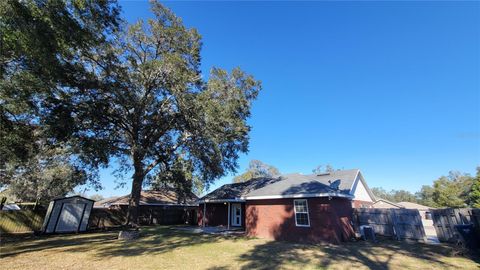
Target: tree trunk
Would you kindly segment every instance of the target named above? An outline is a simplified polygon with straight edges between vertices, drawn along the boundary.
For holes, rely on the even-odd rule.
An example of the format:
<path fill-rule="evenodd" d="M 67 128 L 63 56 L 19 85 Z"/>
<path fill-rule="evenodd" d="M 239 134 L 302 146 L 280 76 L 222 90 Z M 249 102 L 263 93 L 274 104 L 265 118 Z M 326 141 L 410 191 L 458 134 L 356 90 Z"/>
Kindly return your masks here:
<path fill-rule="evenodd" d="M 138 216 L 139 210 L 139 204 L 141 195 L 142 185 L 144 178 L 144 171 L 143 165 L 140 159 L 134 155 L 133 159 L 134 161 L 134 172 L 132 186 L 131 194 L 129 200 L 129 205 L 127 219 L 127 225 L 134 227 L 139 227 L 139 220 Z"/>

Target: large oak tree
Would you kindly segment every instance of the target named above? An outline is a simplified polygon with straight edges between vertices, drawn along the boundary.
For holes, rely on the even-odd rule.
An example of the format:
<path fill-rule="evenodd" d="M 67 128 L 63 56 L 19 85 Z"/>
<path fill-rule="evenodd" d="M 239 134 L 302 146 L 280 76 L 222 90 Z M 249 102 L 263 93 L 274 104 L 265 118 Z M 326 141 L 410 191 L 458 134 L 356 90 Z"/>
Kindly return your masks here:
<path fill-rule="evenodd" d="M 67 129 L 71 132 L 68 136 L 75 138 L 83 160 L 97 164 L 106 163 L 113 157 L 121 162 L 122 166 L 133 172 L 128 219 L 130 225 L 136 226 L 138 222 L 138 209 L 141 190 L 146 181 L 168 182 L 182 191 L 191 189 L 193 180 L 199 180 L 207 184 L 237 168 L 238 154 L 248 150 L 249 127 L 246 121 L 250 114 L 251 104 L 260 90 L 260 82 L 237 68 L 229 72 L 213 67 L 208 77 L 202 76 L 200 69 L 201 37 L 195 29 L 185 27 L 180 19 L 158 2 L 151 2 L 154 19 L 142 20 L 127 27 L 113 38 L 113 42 L 88 58 L 96 63 L 91 66 L 91 72 L 104 79 L 101 86 L 67 89 L 55 97 L 55 102 L 50 102 L 53 122 L 63 124 L 57 130 Z"/>
<path fill-rule="evenodd" d="M 250 115 L 251 103 L 256 97 L 261 87 L 258 81 L 237 68 L 229 72 L 213 67 L 207 77 L 200 72 L 200 60 L 201 38 L 195 29 L 186 28 L 178 17 L 158 2 L 152 2 L 153 19 L 129 25 L 120 23 L 118 8 L 113 1 L 85 1 L 36 0 L 20 1 L 10 0 L 2 3 L 0 24 L 2 33 L 0 67 L 2 72 L 0 113 L 2 124 L 0 153 L 9 163 L 21 162 L 24 167 L 39 161 L 38 156 L 45 156 L 36 145 L 52 145 L 47 150 L 61 149 L 67 158 L 60 161 L 82 166 L 83 172 L 91 172 L 100 166 L 107 166 L 113 158 L 120 161 L 122 169 L 132 173 L 132 189 L 129 210 L 130 225 L 138 225 L 138 208 L 142 184 L 175 185 L 180 192 L 188 192 L 194 186 L 207 185 L 219 177 L 236 168 L 239 153 L 248 151 L 248 136 L 250 128 L 245 121 Z"/>

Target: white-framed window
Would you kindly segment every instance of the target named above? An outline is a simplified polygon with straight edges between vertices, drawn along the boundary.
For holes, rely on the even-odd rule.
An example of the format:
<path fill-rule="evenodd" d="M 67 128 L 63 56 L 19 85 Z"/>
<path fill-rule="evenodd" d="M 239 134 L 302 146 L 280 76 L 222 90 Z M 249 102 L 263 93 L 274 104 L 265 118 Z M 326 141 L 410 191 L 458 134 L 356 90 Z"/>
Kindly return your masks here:
<path fill-rule="evenodd" d="M 309 217 L 307 200 L 305 199 L 296 199 L 298 200 L 294 200 L 294 209 L 296 226 L 305 227 L 309 227 L 310 225 Z"/>

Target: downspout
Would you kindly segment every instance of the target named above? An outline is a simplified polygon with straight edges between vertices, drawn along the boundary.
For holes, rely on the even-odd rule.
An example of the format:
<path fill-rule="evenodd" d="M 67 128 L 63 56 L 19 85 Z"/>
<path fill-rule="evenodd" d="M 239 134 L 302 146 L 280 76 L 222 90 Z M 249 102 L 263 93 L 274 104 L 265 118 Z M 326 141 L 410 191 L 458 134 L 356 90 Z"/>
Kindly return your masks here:
<path fill-rule="evenodd" d="M 202 223 L 203 227 L 205 227 L 205 223 L 206 209 L 206 201 L 204 201 L 204 206 L 202 218 Z"/>
<path fill-rule="evenodd" d="M 227 202 L 228 211 L 227 222 L 227 228 L 229 231 L 230 227 L 230 218 L 231 220 L 230 215 L 230 202 Z"/>

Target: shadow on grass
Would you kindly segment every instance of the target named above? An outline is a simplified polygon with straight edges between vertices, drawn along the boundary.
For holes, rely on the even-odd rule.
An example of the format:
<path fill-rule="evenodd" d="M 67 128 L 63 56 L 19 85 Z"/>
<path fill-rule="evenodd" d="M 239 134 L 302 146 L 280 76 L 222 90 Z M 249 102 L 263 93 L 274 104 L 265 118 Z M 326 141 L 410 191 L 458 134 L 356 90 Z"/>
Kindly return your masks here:
<path fill-rule="evenodd" d="M 166 252 L 179 248 L 216 242 L 227 238 L 231 240 L 236 241 L 240 236 L 205 235 L 201 234 L 194 234 L 177 230 L 167 226 L 153 226 L 151 227 L 143 227 L 141 231 L 141 237 L 133 241 L 123 241 L 117 239 L 118 231 L 99 232 L 93 233 L 56 235 L 15 237 L 8 237 L 2 240 L 2 246 L 7 247 L 0 253 L 0 258 L 7 257 L 16 256 L 20 254 L 43 250 L 58 249 L 63 252 L 81 252 L 94 251 L 97 258 L 102 259 L 119 256 L 124 257 L 130 257 L 145 254 L 152 254 Z"/>
<path fill-rule="evenodd" d="M 96 256 L 102 259 L 119 256 L 126 257 L 136 256 L 146 254 L 155 254 L 172 251 L 173 250 L 184 247 L 213 243 L 226 239 L 232 241 L 236 241 L 242 236 L 233 236 L 197 234 L 177 230 L 170 227 L 147 227 L 142 232 L 139 240 L 129 242 L 127 241 L 119 241 L 114 245 L 107 246 L 103 245 L 100 247 L 96 248 Z M 81 251 L 81 247 L 79 250 L 69 250 L 72 251 Z"/>
<path fill-rule="evenodd" d="M 301 269 L 307 266 L 315 266 L 319 268 L 337 267 L 345 265 L 347 267 L 365 266 L 371 269 L 392 269 L 392 261 L 395 257 L 395 268 L 401 268 L 404 262 L 397 256 L 402 256 L 407 260 L 411 258 L 428 262 L 434 269 L 455 268 L 460 266 L 451 264 L 441 258 L 450 256 L 452 249 L 447 246 L 421 244 L 417 243 L 413 244 L 389 240 L 385 240 L 378 243 L 363 242 L 343 243 L 339 245 L 319 245 L 303 244 L 277 241 L 261 242 L 223 266 L 215 266 L 210 270 L 220 270 L 234 268 L 233 262 L 241 265 L 243 269 L 277 269 L 287 265 L 293 268 Z M 92 260 L 103 260 L 116 257 L 132 257 L 142 255 L 153 255 L 188 247 L 219 242 L 227 239 L 231 241 L 251 241 L 241 236 L 206 235 L 189 233 L 163 226 L 142 228 L 141 238 L 131 242 L 117 240 L 117 231 L 71 235 L 60 235 L 32 237 L 17 239 L 3 239 L 0 258 L 14 256 L 24 253 L 45 250 L 57 250 L 61 252 L 92 252 Z M 471 257 L 475 262 L 480 263 L 479 257 Z M 410 261 L 410 265 L 415 262 Z"/>
<path fill-rule="evenodd" d="M 58 248 L 64 249 L 67 247 L 82 246 L 84 250 L 88 250 L 89 245 L 97 243 L 103 243 L 108 244 L 117 241 L 117 234 L 113 232 L 109 232 L 107 233 L 92 233 L 76 235 L 69 234 L 57 235 L 48 235 L 36 236 L 32 235 L 12 236 L 3 237 L 1 244 L 2 248 L 2 252 L 0 252 L 0 258 L 1 258 L 19 255 L 25 253 Z"/>
<path fill-rule="evenodd" d="M 390 240 L 385 240 L 384 242 L 376 243 L 365 242 L 343 243 L 340 245 L 322 245 L 296 244 L 278 241 L 273 241 L 257 246 L 249 252 L 241 255 L 240 262 L 245 263 L 241 269 L 275 269 L 285 264 L 288 264 L 300 269 L 308 265 L 315 265 L 320 268 L 327 268 L 330 266 L 346 265 L 344 267 L 352 267 L 356 265 L 362 265 L 372 269 L 392 269 L 390 264 L 394 256 L 403 256 L 427 261 L 437 268 L 441 269 L 458 267 L 447 262 L 440 260 L 441 257 L 449 257 L 453 248 L 448 246 L 432 245 L 417 243 L 409 243 Z M 469 257 L 476 262 L 480 263 L 478 255 Z M 396 263 L 400 262 L 397 258 Z"/>

